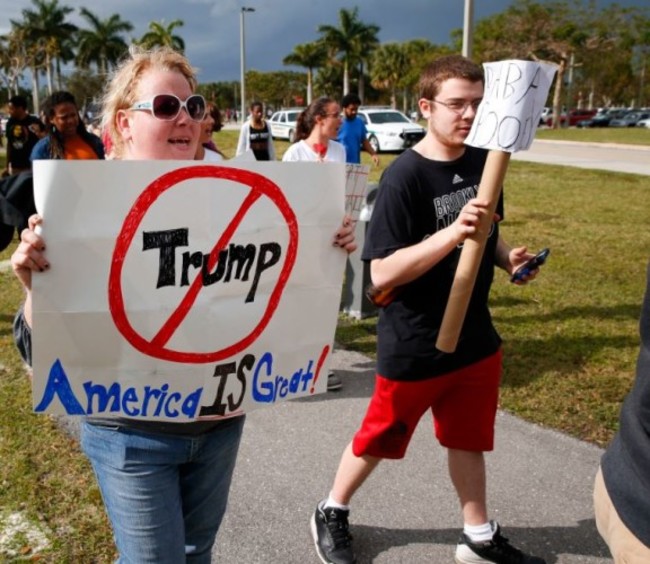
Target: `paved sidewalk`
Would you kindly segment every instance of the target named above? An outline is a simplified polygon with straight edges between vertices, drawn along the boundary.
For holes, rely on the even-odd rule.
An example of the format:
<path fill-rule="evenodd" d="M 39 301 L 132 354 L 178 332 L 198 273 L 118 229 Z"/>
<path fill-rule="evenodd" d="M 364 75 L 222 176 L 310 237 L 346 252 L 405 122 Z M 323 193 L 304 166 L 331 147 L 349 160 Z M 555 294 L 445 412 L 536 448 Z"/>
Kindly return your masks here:
<path fill-rule="evenodd" d="M 535 139 L 529 150 L 516 152 L 512 155 L 512 159 L 526 161 L 591 169 L 597 169 L 646 175 L 650 175 L 650 146 L 616 144 L 612 143 L 590 143 Z"/>
<path fill-rule="evenodd" d="M 252 412 L 248 416 L 228 510 L 213 555 L 213 561 L 252 564 L 318 564 L 307 524 L 318 500 L 328 493 L 340 456 L 364 414 L 374 378 L 374 363 L 360 354 L 335 349 L 333 363 L 343 380 L 344 389 L 303 400 L 297 400 Z M 592 487 L 602 450 L 564 435 L 532 425 L 502 412 L 498 413 L 496 450 L 488 456 L 488 480 L 491 517 L 501 521 L 505 535 L 521 548 L 545 557 L 548 564 L 592 564 L 612 562 L 595 528 L 591 498 Z M 406 564 L 438 564 L 451 562 L 462 523 L 458 503 L 448 477 L 445 452 L 432 437 L 430 418 L 424 417 L 420 424 L 404 461 L 384 461 L 353 500 L 351 522 L 359 563 Z"/>

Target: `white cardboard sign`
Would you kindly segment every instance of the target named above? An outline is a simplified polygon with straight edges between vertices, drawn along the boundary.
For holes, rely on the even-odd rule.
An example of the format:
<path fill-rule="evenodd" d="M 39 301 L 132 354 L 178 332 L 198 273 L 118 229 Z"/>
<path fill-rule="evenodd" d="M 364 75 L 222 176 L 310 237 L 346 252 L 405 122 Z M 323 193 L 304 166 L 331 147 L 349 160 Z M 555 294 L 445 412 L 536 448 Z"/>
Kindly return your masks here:
<path fill-rule="evenodd" d="M 33 398 L 35 411 L 75 415 L 116 416 L 180 422 L 230 416 L 285 400 L 324 392 L 337 318 L 346 254 L 331 242 L 344 214 L 346 172 L 344 164 L 304 163 L 228 163 L 218 166 L 195 162 L 146 161 L 39 161 L 35 163 L 35 195 L 51 268 L 33 276 Z"/>
<path fill-rule="evenodd" d="M 492 150 L 497 150 L 510 153 L 528 149 L 533 141 L 557 66 L 552 64 L 518 60 L 504 60 L 506 61 L 484 63 L 485 79 L 484 97 L 479 107 L 469 135 L 465 141 L 466 145 Z"/>

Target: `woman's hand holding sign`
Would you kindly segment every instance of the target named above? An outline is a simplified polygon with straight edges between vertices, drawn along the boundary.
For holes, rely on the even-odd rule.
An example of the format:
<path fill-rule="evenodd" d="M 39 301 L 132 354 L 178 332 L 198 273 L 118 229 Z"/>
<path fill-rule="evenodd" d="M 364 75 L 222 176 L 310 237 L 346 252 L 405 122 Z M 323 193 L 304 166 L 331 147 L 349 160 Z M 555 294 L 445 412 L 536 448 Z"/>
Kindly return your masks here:
<path fill-rule="evenodd" d="M 349 253 L 353 252 L 357 247 L 355 240 L 355 222 L 351 217 L 346 215 L 343 220 L 342 224 L 336 232 L 333 241 L 333 245 L 341 248 Z"/>
<path fill-rule="evenodd" d="M 14 252 L 11 257 L 11 264 L 14 272 L 27 292 L 26 300 L 24 306 L 24 313 L 27 323 L 31 325 L 31 294 L 32 272 L 37 271 L 43 272 L 48 269 L 50 265 L 44 254 L 45 248 L 45 244 L 43 239 L 40 235 L 40 227 L 42 223 L 42 219 L 37 213 L 28 218 L 28 227 L 21 232 L 20 243 Z"/>

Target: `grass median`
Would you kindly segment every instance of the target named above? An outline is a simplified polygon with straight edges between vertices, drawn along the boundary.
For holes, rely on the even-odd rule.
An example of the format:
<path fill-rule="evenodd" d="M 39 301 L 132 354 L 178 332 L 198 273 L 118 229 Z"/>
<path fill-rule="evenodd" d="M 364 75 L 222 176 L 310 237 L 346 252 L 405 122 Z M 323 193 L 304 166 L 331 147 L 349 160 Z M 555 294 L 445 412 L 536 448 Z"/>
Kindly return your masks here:
<path fill-rule="evenodd" d="M 650 177 L 511 161 L 506 179 L 503 236 L 512 244 L 526 244 L 534 251 L 550 246 L 551 254 L 538 280 L 525 287 L 515 287 L 501 270 L 496 275 L 490 303 L 496 325 L 504 340 L 504 374 L 500 408 L 526 419 L 602 446 L 608 442 L 616 428 L 621 401 L 631 386 L 639 344 L 638 323 L 650 246 L 647 212 L 650 207 Z M 116 557 L 109 528 L 90 467 L 74 440 L 58 428 L 54 418 L 32 414 L 29 380 L 13 344 L 11 322 L 23 294 L 11 271 L 0 272 L 0 400 L 4 407 L 0 412 L 0 561 L 37 559 L 42 562 L 111 562 Z M 341 315 L 335 337 L 340 346 L 375 356 L 375 318 L 357 321 Z M 238 132 L 224 131 L 215 136 L 219 147 L 233 157 Z M 395 155 L 381 155 L 381 166 L 372 171 L 374 181 Z M 275 142 L 280 156 L 289 144 Z M 13 246 L 0 254 L 0 260 L 8 258 Z"/>

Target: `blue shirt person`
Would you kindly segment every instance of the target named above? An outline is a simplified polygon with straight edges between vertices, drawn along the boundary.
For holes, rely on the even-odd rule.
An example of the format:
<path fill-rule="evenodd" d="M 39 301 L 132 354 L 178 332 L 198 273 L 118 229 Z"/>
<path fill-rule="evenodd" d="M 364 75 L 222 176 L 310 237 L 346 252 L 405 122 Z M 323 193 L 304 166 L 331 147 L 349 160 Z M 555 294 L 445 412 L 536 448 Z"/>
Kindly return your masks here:
<path fill-rule="evenodd" d="M 379 165 L 379 158 L 367 139 L 367 130 L 365 124 L 357 115 L 359 107 L 361 103 L 360 98 L 355 94 L 350 93 L 344 96 L 341 104 L 344 115 L 341 125 L 338 132 L 337 141 L 344 145 L 346 152 L 346 163 L 361 163 L 361 149 L 365 150 L 370 154 L 374 164 Z"/>

